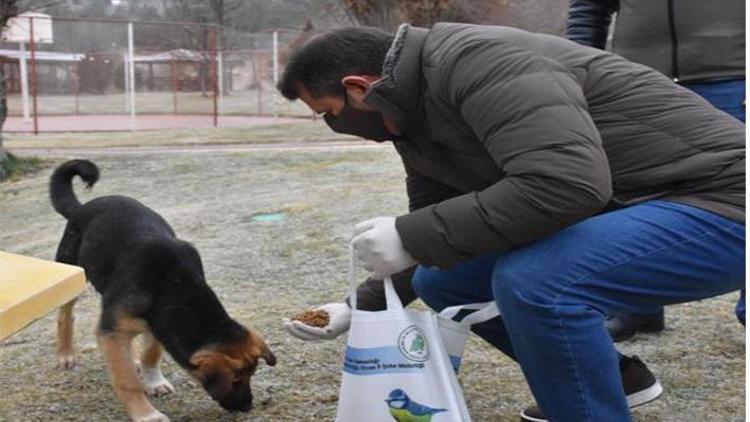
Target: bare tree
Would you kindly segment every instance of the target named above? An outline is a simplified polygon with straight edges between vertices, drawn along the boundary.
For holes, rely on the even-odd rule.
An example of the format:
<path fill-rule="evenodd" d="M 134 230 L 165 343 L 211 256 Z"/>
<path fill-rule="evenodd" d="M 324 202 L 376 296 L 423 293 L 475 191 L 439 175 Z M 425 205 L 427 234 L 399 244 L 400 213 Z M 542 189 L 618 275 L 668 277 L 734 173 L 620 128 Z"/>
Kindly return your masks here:
<path fill-rule="evenodd" d="M 2 128 L 7 117 L 8 112 L 7 105 L 6 81 L 3 67 L 0 62 L 0 162 L 5 161 L 8 157 L 7 153 L 3 145 L 3 137 Z M 18 15 L 20 11 L 18 0 L 0 0 L 0 32 L 4 30 L 10 19 Z M 0 179 L 4 178 L 4 172 L 1 166 L 0 169 Z"/>
<path fill-rule="evenodd" d="M 339 0 L 352 21 L 360 25 L 375 26 L 393 31 L 402 21 L 418 26 L 429 27 L 440 21 L 509 25 L 533 31 L 560 35 L 564 30 L 567 7 L 567 0 L 382 0 Z"/>
<path fill-rule="evenodd" d="M 569 4 L 568 0 L 503 0 L 498 2 L 492 12 L 487 14 L 489 18 L 486 22 L 491 24 L 506 25 L 515 27 L 531 31 L 557 35 L 564 35 Z"/>
<path fill-rule="evenodd" d="M 235 0 L 210 0 L 205 2 L 208 8 L 212 10 L 215 17 L 215 22 L 221 26 L 226 26 L 228 18 L 242 6 L 242 2 Z"/>
<path fill-rule="evenodd" d="M 400 5 L 401 16 L 403 20 L 417 26 L 430 27 L 435 23 L 441 21 L 478 23 L 483 22 L 491 8 L 496 2 L 492 1 L 462 0 L 415 0 L 413 1 L 400 1 Z"/>
<path fill-rule="evenodd" d="M 48 7 L 50 3 L 48 1 L 34 0 L 0 0 L 0 34 L 5 30 L 11 19 L 26 11 L 37 10 L 41 8 Z M 6 77 L 2 63 L 2 59 L 0 56 L 0 164 L 9 158 L 9 155 L 3 144 L 3 132 L 2 130 L 8 114 L 7 99 Z M 0 166 L 0 181 L 5 177 L 4 171 L 2 166 Z"/>
<path fill-rule="evenodd" d="M 214 41 L 218 49 L 227 48 L 226 43 L 221 30 L 225 25 L 229 25 L 236 12 L 243 6 L 243 0 L 209 0 L 198 2 L 191 0 L 173 0 L 165 12 L 167 20 L 196 23 L 201 25 L 188 25 L 170 28 L 165 28 L 158 26 L 152 27 L 143 32 L 144 37 L 150 40 L 153 45 L 157 45 L 163 48 L 172 49 L 182 48 L 200 52 L 202 59 L 198 64 L 199 81 L 202 95 L 206 96 L 208 91 L 207 82 L 209 75 L 211 59 L 209 52 Z"/>
<path fill-rule="evenodd" d="M 394 30 L 398 25 L 400 21 L 400 4 L 404 1 L 400 0 L 341 0 L 342 4 L 352 20 L 361 25 L 379 27 L 388 30 Z"/>
<path fill-rule="evenodd" d="M 401 22 L 407 22 L 415 25 L 428 27 L 439 21 L 466 22 L 480 22 L 489 6 L 496 3 L 488 0 L 389 0 L 382 1 L 374 0 L 341 0 L 342 5 L 353 21 L 361 25 L 381 27 L 387 30 L 394 30 Z"/>

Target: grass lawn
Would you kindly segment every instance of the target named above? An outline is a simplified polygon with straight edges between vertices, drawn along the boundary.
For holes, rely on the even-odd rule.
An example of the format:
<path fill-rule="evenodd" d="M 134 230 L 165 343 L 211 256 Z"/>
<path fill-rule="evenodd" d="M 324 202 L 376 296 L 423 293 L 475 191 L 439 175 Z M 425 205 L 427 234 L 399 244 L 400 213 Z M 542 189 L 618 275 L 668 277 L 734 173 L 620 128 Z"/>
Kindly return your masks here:
<path fill-rule="evenodd" d="M 243 128 L 214 128 L 128 132 L 68 133 L 35 135 L 25 134 L 5 134 L 5 145 L 8 150 L 20 149 L 59 148 L 93 148 L 102 147 L 188 145 L 227 144 L 263 144 L 289 142 L 293 143 L 339 140 L 351 141 L 358 139 L 350 136 L 334 134 L 321 119 L 314 121 L 304 120 L 299 122 L 275 125 L 266 125 Z"/>
<path fill-rule="evenodd" d="M 42 159 L 34 157 L 18 157 L 12 154 L 8 154 L 5 160 L 0 161 L 0 181 L 12 181 L 19 180 L 26 175 L 37 171 L 46 167 L 49 163 Z"/>
<path fill-rule="evenodd" d="M 118 194 L 133 196 L 162 214 L 174 227 L 179 237 L 193 243 L 201 253 L 208 281 L 233 318 L 263 332 L 280 363 L 273 368 L 262 365 L 253 380 L 256 408 L 249 414 L 227 414 L 168 357 L 163 372 L 178 392 L 151 402 L 174 421 L 237 421 L 272 422 L 331 421 L 335 414 L 345 340 L 306 344 L 284 333 L 280 320 L 313 305 L 342 299 L 347 292 L 348 242 L 354 223 L 379 215 L 399 215 L 407 210 L 400 159 L 390 147 L 361 149 L 337 148 L 322 150 L 264 150 L 236 153 L 172 153 L 87 156 L 101 167 L 102 178 L 90 193 L 77 184 L 76 189 L 82 202 L 101 195 Z M 663 383 L 666 392 L 660 399 L 635 411 L 636 422 L 669 421 L 743 421 L 745 413 L 745 334 L 732 313 L 737 294 L 667 308 L 667 330 L 660 335 L 640 335 L 620 347 L 625 354 L 639 354 Z M 72 372 L 55 369 L 55 315 L 49 315 L 0 344 L 0 386 L 0 421 L 101 421 L 126 420 L 126 414 L 112 390 L 101 353 L 97 349 L 94 334 L 99 309 L 98 296 L 90 289 L 77 303 L 75 343 L 78 351 L 78 365 Z M 48 179 L 51 169 L 0 185 L 0 249 L 52 260 L 65 220 L 53 211 L 48 199 Z M 533 402 L 519 369 L 512 361 L 474 337 L 468 345 L 460 377 L 473 419 L 480 422 L 517 421 L 520 409 Z M 251 133 L 246 130 L 141 134 L 108 135 L 13 138 L 7 146 L 43 141 L 53 145 L 98 145 L 132 142 L 194 143 L 205 137 L 211 142 L 278 140 L 271 126 Z M 253 215 L 281 211 L 287 218 L 281 221 L 254 221 Z M 295 125 L 299 135 L 313 132 Z"/>
<path fill-rule="evenodd" d="M 110 93 L 99 95 L 86 94 L 78 96 L 78 105 L 76 109 L 76 97 L 72 95 L 40 95 L 37 99 L 37 108 L 39 115 L 65 115 L 78 113 L 83 114 L 129 114 L 128 104 L 129 98 L 123 93 Z M 271 85 L 261 93 L 257 90 L 239 90 L 223 95 L 219 106 L 222 114 L 252 114 L 273 115 L 275 102 L 277 112 L 283 115 L 310 116 L 310 110 L 299 101 L 291 102 L 276 94 Z M 179 92 L 175 96 L 170 92 L 136 92 L 136 111 L 141 114 L 166 113 L 174 113 L 176 103 L 176 111 L 183 114 L 198 113 L 213 113 L 213 93 L 204 96 L 199 92 Z M 8 96 L 8 105 L 11 115 L 20 116 L 23 112 L 22 97 L 18 94 Z"/>

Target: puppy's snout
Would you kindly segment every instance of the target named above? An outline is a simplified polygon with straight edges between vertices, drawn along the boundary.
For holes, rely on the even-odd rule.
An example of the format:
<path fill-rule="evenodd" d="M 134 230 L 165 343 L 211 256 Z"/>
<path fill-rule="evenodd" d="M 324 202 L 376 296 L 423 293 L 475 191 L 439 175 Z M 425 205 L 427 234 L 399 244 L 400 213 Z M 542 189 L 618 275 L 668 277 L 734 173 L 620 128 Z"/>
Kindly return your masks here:
<path fill-rule="evenodd" d="M 227 396 L 218 401 L 223 408 L 229 411 L 236 411 L 249 412 L 253 407 L 253 396 L 249 386 L 241 385 L 236 388 Z"/>
<path fill-rule="evenodd" d="M 236 412 L 234 411 L 249 412 L 253 407 L 252 400 L 251 398 L 245 401 L 237 400 L 227 400 L 219 402 L 221 406 L 225 409 L 229 411 Z"/>

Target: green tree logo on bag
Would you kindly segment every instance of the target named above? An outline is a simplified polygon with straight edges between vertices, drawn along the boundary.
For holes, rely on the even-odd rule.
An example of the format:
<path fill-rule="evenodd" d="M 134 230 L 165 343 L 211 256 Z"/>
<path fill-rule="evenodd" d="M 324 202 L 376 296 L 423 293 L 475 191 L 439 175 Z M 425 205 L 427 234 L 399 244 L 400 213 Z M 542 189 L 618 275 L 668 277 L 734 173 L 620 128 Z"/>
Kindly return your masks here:
<path fill-rule="evenodd" d="M 429 350 L 426 337 L 421 329 L 415 325 L 411 325 L 400 333 L 398 339 L 398 344 L 400 352 L 408 359 L 417 362 L 424 362 L 429 359 Z"/>

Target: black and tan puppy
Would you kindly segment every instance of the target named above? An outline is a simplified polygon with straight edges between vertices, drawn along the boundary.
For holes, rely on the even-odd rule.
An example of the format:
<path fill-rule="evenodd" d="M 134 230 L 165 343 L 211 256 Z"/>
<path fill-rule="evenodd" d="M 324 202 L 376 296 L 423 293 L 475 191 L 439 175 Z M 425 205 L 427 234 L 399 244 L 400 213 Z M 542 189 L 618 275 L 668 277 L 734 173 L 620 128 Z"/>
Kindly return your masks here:
<path fill-rule="evenodd" d="M 83 205 L 76 198 L 70 181 L 78 174 L 90 188 L 98 179 L 100 173 L 94 164 L 85 160 L 74 160 L 65 163 L 56 169 L 51 178 L 50 193 L 53 206 L 68 222 L 57 252 L 58 261 L 83 267 L 89 280 L 101 295 L 101 316 L 97 331 L 97 339 L 106 359 L 116 394 L 134 421 L 168 421 L 167 417 L 153 407 L 145 396 L 174 392 L 173 386 L 162 376 L 158 366 L 163 348 L 173 357 L 175 361 L 201 383 L 210 396 L 227 410 L 249 411 L 253 405 L 249 379 L 256 369 L 260 357 L 273 366 L 276 360 L 261 336 L 231 319 L 205 280 L 200 256 L 193 246 L 177 238 L 168 223 L 155 212 L 134 199 L 122 196 L 99 197 Z M 74 363 L 72 340 L 72 311 L 75 300 L 60 308 L 58 323 L 58 361 L 62 367 L 71 367 Z M 140 334 L 146 334 L 145 348 L 141 356 L 142 383 L 138 376 L 131 352 L 133 338 Z"/>

